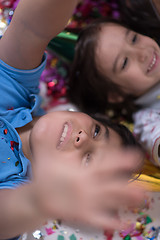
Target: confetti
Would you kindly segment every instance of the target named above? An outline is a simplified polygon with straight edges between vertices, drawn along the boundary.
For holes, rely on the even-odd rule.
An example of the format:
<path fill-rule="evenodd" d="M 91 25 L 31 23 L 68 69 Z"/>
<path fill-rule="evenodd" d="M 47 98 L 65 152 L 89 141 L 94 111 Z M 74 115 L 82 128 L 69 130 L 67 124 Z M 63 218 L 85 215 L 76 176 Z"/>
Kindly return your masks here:
<path fill-rule="evenodd" d="M 4 129 L 4 134 L 6 135 L 8 131 L 7 129 Z"/>
<path fill-rule="evenodd" d="M 40 230 L 37 230 L 32 234 L 35 239 L 42 239 L 43 236 Z"/>
<path fill-rule="evenodd" d="M 57 240 L 64 240 L 64 236 L 60 235 L 59 235 Z"/>
<path fill-rule="evenodd" d="M 19 164 L 19 161 L 16 161 L 15 164 L 16 168 Z"/>
<path fill-rule="evenodd" d="M 52 235 L 50 234 L 56 233 L 51 229 L 53 228 L 45 228 L 47 235 Z"/>
<path fill-rule="evenodd" d="M 11 150 L 14 151 L 14 147 L 19 145 L 20 144 L 14 141 L 10 141 L 11 146 Z"/>
<path fill-rule="evenodd" d="M 77 240 L 76 236 L 73 234 L 68 238 L 71 240 Z"/>

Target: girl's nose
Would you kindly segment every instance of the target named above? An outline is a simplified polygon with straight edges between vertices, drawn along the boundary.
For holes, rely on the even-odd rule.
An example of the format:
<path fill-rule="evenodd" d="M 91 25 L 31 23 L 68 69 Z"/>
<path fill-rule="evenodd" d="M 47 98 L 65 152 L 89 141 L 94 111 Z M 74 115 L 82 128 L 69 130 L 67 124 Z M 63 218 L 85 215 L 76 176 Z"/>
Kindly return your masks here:
<path fill-rule="evenodd" d="M 80 147 L 84 144 L 87 144 L 87 142 L 89 139 L 88 135 L 84 130 L 80 130 L 76 136 L 74 140 L 74 143 L 75 147 L 79 148 Z"/>
<path fill-rule="evenodd" d="M 148 59 L 146 48 L 145 50 L 142 46 L 141 48 L 138 48 L 135 52 L 136 55 L 139 62 L 143 62 L 142 63 L 146 61 L 147 57 Z"/>

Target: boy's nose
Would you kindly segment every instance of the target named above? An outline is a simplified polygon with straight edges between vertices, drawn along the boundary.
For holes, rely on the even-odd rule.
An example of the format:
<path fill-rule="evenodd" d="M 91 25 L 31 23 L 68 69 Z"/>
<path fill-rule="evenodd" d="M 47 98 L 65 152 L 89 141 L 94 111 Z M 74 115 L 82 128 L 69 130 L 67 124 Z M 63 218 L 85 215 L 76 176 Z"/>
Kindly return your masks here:
<path fill-rule="evenodd" d="M 89 139 L 88 135 L 84 130 L 80 130 L 76 136 L 74 140 L 74 146 L 78 148 L 82 146 L 83 144 L 87 144 L 87 142 Z"/>

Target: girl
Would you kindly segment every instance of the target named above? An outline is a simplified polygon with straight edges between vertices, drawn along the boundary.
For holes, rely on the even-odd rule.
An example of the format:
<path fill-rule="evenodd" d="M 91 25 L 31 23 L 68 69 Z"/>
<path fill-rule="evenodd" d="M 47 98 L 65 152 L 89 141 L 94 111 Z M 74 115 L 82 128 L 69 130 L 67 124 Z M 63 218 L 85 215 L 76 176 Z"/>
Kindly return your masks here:
<path fill-rule="evenodd" d="M 125 21 L 107 19 L 103 20 L 102 19 L 86 27 L 80 34 L 75 51 L 75 57 L 71 74 L 69 94 L 71 100 L 81 108 L 84 112 L 98 112 L 105 113 L 107 109 L 109 115 L 112 114 L 115 118 L 124 116 L 126 120 L 132 121 L 132 114 L 141 108 L 149 108 L 145 112 L 141 112 L 137 115 L 134 116 L 135 124 L 135 132 L 139 137 L 141 141 L 149 152 L 151 160 L 157 165 L 160 166 L 159 152 L 159 138 L 160 134 L 159 127 L 159 101 L 160 89 L 159 85 L 160 75 L 160 48 L 156 41 L 152 38 L 134 31 Z M 114 111 L 114 114 L 108 110 Z"/>

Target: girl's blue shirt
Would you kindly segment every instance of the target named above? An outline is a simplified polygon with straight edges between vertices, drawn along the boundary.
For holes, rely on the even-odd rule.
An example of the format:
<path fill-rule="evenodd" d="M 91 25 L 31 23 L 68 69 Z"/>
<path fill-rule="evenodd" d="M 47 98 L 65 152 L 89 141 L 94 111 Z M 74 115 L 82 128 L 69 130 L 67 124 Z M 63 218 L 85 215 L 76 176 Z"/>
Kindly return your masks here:
<path fill-rule="evenodd" d="M 0 189 L 9 188 L 14 188 L 31 180 L 31 164 L 29 160 L 25 157 L 22 151 L 22 143 L 16 129 L 23 126 L 32 121 L 32 116 L 39 116 L 44 114 L 43 110 L 40 107 L 41 102 L 41 98 L 39 95 L 39 80 L 43 70 L 44 70 L 46 63 L 46 53 L 40 66 L 34 69 L 30 70 L 22 70 L 14 68 L 8 65 L 1 60 L 0 61 Z"/>

